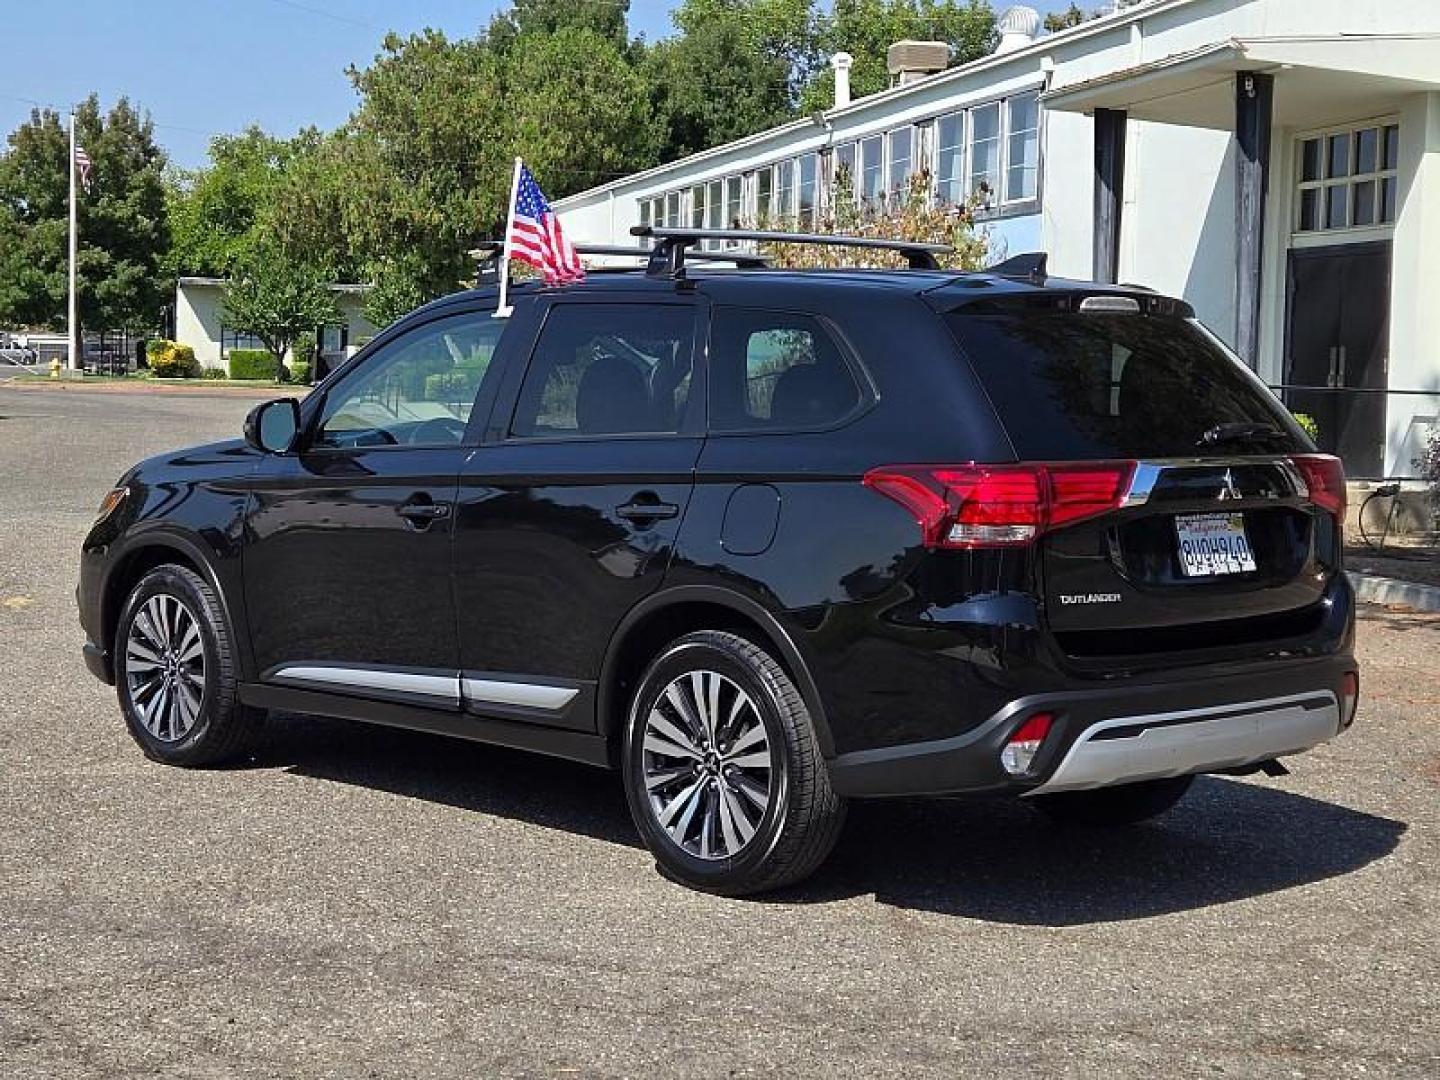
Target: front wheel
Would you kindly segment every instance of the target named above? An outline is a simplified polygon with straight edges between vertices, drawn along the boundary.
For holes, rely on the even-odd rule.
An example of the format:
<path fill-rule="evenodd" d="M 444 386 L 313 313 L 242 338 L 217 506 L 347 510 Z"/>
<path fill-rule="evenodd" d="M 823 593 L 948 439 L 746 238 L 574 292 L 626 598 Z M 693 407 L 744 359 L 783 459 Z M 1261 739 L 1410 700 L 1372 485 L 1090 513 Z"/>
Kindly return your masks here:
<path fill-rule="evenodd" d="M 213 764 L 242 755 L 255 741 L 262 715 L 239 702 L 232 633 L 217 595 L 206 580 L 185 566 L 165 563 L 146 574 L 132 590 L 122 610 L 116 633 L 115 667 L 117 695 L 131 734 L 149 758 L 170 764 L 193 766 Z"/>
<path fill-rule="evenodd" d="M 768 653 L 750 641 L 730 632 L 702 631 L 677 639 L 651 664 L 634 695 L 625 737 L 624 781 L 631 814 L 644 841 L 665 874 L 693 888 L 726 895 L 744 895 L 778 888 L 804 879 L 821 864 L 833 848 L 845 816 L 845 804 L 831 788 L 809 711 L 790 677 Z"/>
<path fill-rule="evenodd" d="M 1195 778 L 1189 775 L 1093 789 L 1036 796 L 1031 801 L 1038 809 L 1057 822 L 1099 826 L 1117 826 L 1135 824 L 1157 816 L 1172 808 L 1189 790 Z"/>

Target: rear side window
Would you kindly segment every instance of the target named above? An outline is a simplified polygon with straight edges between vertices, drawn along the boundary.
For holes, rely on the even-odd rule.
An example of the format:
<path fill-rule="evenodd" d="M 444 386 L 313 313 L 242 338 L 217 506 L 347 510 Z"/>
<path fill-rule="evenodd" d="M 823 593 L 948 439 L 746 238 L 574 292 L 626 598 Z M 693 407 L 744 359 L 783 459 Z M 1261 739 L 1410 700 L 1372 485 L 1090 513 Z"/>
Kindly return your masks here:
<path fill-rule="evenodd" d="M 802 314 L 753 309 L 717 308 L 713 317 L 710 358 L 711 391 L 710 424 L 714 430 L 799 429 L 830 425 L 846 417 L 862 402 L 862 394 L 854 374 L 832 336 L 818 319 Z"/>
<path fill-rule="evenodd" d="M 547 316 L 524 379 L 511 428 L 511 435 L 519 438 L 678 432 L 688 400 L 694 340 L 694 313 L 690 306 L 647 304 L 559 304 Z"/>
<path fill-rule="evenodd" d="M 1031 460 L 1174 457 L 1214 451 L 1201 448 L 1202 435 L 1221 424 L 1271 424 L 1281 434 L 1258 449 L 1281 451 L 1302 450 L 1286 412 L 1263 385 L 1189 319 L 1169 314 L 1085 313 L 1057 309 L 986 304 L 963 308 L 947 316 L 950 325 L 994 404 L 1020 458 Z"/>

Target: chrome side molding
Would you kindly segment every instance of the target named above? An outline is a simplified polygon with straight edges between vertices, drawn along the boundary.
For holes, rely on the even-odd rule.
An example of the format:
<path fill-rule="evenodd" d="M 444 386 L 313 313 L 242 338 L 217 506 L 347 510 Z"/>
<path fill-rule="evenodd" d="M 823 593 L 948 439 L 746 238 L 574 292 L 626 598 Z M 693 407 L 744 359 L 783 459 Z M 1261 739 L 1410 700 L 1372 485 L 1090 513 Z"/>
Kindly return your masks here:
<path fill-rule="evenodd" d="M 559 714 L 580 694 L 580 686 L 523 681 L 501 674 L 444 673 L 332 663 L 296 663 L 278 666 L 265 675 L 265 681 L 295 688 L 412 700 L 419 704 L 434 705 L 519 708 Z"/>

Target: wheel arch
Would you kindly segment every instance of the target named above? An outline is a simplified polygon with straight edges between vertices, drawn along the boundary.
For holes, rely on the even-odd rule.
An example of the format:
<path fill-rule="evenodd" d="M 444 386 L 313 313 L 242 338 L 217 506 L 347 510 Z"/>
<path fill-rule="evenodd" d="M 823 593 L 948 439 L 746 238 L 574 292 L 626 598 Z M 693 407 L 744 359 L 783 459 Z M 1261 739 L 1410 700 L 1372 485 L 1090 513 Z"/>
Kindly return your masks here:
<path fill-rule="evenodd" d="M 101 627 L 105 640 L 100 644 L 113 669 L 116 630 L 121 611 L 129 594 L 140 580 L 153 569 L 168 562 L 182 565 L 202 577 L 216 593 L 240 655 L 242 672 L 249 672 L 248 636 L 237 619 L 228 590 L 224 588 L 213 564 L 211 556 L 200 542 L 183 534 L 167 530 L 151 530 L 138 537 L 117 556 L 105 580 L 101 595 Z"/>
<path fill-rule="evenodd" d="M 807 663 L 792 636 L 772 613 L 752 599 L 717 586 L 678 586 L 652 595 L 631 609 L 612 636 L 602 665 L 596 701 L 597 727 L 608 743 L 614 761 L 624 727 L 623 714 L 630 693 L 651 660 L 665 644 L 687 633 L 699 630 L 732 630 L 770 651 L 796 685 L 812 717 L 823 757 L 833 757 L 833 742 L 821 696 Z"/>

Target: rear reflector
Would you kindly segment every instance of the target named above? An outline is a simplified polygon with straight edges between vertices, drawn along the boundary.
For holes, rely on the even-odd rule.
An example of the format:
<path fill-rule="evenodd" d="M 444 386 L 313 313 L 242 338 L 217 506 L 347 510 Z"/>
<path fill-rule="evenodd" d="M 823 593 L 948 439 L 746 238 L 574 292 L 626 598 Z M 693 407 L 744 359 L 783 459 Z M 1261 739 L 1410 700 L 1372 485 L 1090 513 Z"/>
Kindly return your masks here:
<path fill-rule="evenodd" d="M 1028 771 L 1039 749 L 1050 730 L 1054 720 L 1054 714 L 1041 712 L 1031 715 L 1010 737 L 1001 753 L 1001 764 L 1010 775 L 1021 775 Z"/>
<path fill-rule="evenodd" d="M 1359 686 L 1358 674 L 1354 672 L 1348 672 L 1342 679 L 1339 691 L 1341 728 L 1348 728 L 1354 721 L 1358 705 L 1358 696 Z"/>
<path fill-rule="evenodd" d="M 975 548 L 1026 545 L 1045 531 L 1101 515 L 1122 507 L 1137 465 L 1133 460 L 1091 462 L 940 466 L 886 466 L 869 471 L 863 483 L 907 507 L 921 526 L 923 544 L 933 548 Z"/>
<path fill-rule="evenodd" d="M 1346 490 L 1343 464 L 1338 457 L 1322 454 L 1293 455 L 1291 460 L 1299 470 L 1309 490 L 1309 498 L 1317 506 L 1343 521 L 1346 508 Z"/>

